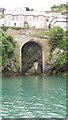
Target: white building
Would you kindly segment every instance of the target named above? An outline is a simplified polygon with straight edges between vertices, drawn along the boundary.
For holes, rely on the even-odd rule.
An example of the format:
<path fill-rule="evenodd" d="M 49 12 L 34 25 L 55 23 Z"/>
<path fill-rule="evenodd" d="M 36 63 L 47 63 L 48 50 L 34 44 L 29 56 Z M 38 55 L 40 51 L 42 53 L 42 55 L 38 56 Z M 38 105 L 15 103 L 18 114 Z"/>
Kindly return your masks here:
<path fill-rule="evenodd" d="M 14 10 L 5 10 L 4 15 L 4 25 L 7 26 L 12 26 L 10 27 L 14 26 L 19 27 L 23 27 L 25 22 L 27 22 L 29 26 L 29 27 L 42 28 L 46 28 L 47 27 L 46 24 L 46 17 L 45 12 L 41 11 L 43 12 L 37 11 L 26 11 L 26 8 L 17 8 Z"/>
<path fill-rule="evenodd" d="M 56 26 L 60 26 L 61 27 L 65 30 L 68 30 L 68 17 L 67 19 L 65 15 L 62 15 L 54 19 L 53 20 L 51 23 L 52 28 L 53 27 Z"/>
<path fill-rule="evenodd" d="M 54 19 L 59 17 L 60 15 L 61 17 L 61 13 L 59 12 L 49 11 L 45 11 L 47 19 L 46 23 L 48 28 L 49 25 Z"/>

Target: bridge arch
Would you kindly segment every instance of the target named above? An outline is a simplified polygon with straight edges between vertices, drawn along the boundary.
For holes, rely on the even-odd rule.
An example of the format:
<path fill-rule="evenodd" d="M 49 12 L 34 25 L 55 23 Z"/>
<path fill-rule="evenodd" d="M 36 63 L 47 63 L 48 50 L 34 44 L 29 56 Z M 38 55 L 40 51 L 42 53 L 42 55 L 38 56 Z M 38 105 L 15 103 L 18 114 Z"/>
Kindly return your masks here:
<path fill-rule="evenodd" d="M 35 47 L 35 48 L 32 48 L 35 49 L 34 51 L 35 51 L 35 52 L 37 56 L 36 56 L 36 58 L 34 57 L 34 58 L 32 58 L 33 61 L 32 62 L 34 61 L 34 62 L 38 62 L 38 64 L 39 66 L 38 67 L 40 67 L 41 72 L 43 72 L 43 51 L 44 51 L 44 47 L 43 44 L 37 41 L 32 40 L 32 41 L 30 40 L 22 44 L 20 48 L 20 72 L 24 72 L 25 71 L 25 68 L 24 71 L 23 71 L 24 62 L 23 62 L 23 59 L 24 59 L 23 54 L 24 54 L 24 49 L 26 45 L 27 51 L 28 52 L 28 48 Z M 35 51 L 37 47 L 38 48 L 38 51 Z M 29 61 L 27 62 L 26 60 L 26 64 L 28 64 L 28 62 L 31 62 Z M 38 61 L 38 57 L 39 57 L 40 61 Z M 30 45 L 31 45 L 31 46 Z M 33 50 L 32 50 L 33 51 Z M 33 54 L 33 53 L 32 53 Z M 38 54 L 38 55 L 37 54 Z M 40 55 L 39 54 L 40 54 Z M 39 56 L 38 56 L 39 55 Z M 30 67 L 30 66 L 29 66 Z M 41 66 L 41 67 L 40 66 Z"/>
<path fill-rule="evenodd" d="M 44 44 L 43 46 L 42 42 L 34 40 L 35 39 L 32 39 L 28 40 L 22 43 L 20 47 L 20 51 L 24 45 L 30 42 L 34 42 L 39 45 L 42 49 L 43 51 L 45 49 Z"/>
<path fill-rule="evenodd" d="M 21 51 L 23 47 L 24 46 L 30 42 L 30 41 L 35 43 L 39 46 L 41 47 L 42 53 L 42 71 L 44 74 L 45 69 L 47 65 L 48 60 L 49 58 L 51 46 L 50 48 L 49 40 L 46 38 L 45 39 L 41 38 L 38 38 L 34 37 L 36 38 L 32 37 L 34 38 L 24 35 L 26 36 L 15 36 L 15 50 L 17 57 L 18 61 L 19 71 L 22 72 L 22 56 Z"/>

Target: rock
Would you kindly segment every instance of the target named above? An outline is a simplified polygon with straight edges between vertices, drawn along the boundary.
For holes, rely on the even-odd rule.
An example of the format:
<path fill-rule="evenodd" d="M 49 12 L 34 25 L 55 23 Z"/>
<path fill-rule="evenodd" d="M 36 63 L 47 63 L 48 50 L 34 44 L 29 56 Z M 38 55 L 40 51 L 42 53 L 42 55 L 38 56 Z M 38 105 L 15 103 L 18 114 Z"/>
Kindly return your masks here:
<path fill-rule="evenodd" d="M 50 65 L 46 65 L 45 68 L 44 72 L 48 72 L 50 69 Z"/>
<path fill-rule="evenodd" d="M 12 71 L 13 69 L 14 64 L 14 60 L 12 58 L 8 58 L 5 63 L 5 64 L 2 69 L 4 70 L 2 71 Z"/>
<path fill-rule="evenodd" d="M 34 62 L 34 66 L 33 66 L 35 71 L 39 70 L 38 69 L 38 62 Z"/>
<path fill-rule="evenodd" d="M 53 51 L 52 56 L 52 58 L 50 62 L 48 63 L 53 64 L 55 61 L 56 63 L 56 61 L 64 51 L 64 50 L 57 48 Z"/>

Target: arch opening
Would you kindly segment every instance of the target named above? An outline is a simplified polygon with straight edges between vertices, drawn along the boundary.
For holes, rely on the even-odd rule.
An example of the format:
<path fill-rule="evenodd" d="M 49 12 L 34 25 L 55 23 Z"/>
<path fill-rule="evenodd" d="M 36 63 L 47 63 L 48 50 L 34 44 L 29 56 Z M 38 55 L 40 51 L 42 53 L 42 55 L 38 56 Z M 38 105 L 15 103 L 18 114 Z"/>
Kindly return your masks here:
<path fill-rule="evenodd" d="M 28 72 L 35 72 L 35 63 L 39 64 L 38 65 L 37 70 L 38 73 L 42 72 L 42 46 L 38 44 L 39 43 L 32 41 L 30 41 L 26 43 L 22 46 L 21 51 L 21 62 L 22 68 L 21 66 L 23 74 L 25 74 L 26 72 L 30 73 Z"/>

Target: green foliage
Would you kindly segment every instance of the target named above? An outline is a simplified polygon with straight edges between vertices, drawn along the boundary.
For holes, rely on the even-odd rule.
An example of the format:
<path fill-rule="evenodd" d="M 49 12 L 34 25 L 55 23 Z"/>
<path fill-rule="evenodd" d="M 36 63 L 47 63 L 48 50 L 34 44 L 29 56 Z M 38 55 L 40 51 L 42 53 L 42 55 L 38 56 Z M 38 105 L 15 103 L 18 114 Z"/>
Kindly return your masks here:
<path fill-rule="evenodd" d="M 0 71 L 2 71 L 2 56 L 0 54 Z"/>
<path fill-rule="evenodd" d="M 31 10 L 30 8 L 30 11 L 34 11 L 33 7 Z"/>
<path fill-rule="evenodd" d="M 0 15 L 1 20 L 3 17 L 4 19 L 4 14 Z"/>
<path fill-rule="evenodd" d="M 61 4 L 57 6 L 54 4 L 51 8 L 52 11 L 61 12 L 68 10 L 68 5 L 64 4 Z"/>
<path fill-rule="evenodd" d="M 3 26 L 0 28 L 4 31 L 5 31 L 10 27 L 6 26 Z"/>
<path fill-rule="evenodd" d="M 44 32 L 46 31 L 41 31 L 43 32 L 38 32 L 36 33 L 38 37 L 44 37 L 46 33 Z"/>
<path fill-rule="evenodd" d="M 66 37 L 65 35 L 61 41 L 59 41 L 59 48 L 64 49 L 62 50 L 66 50 Z"/>
<path fill-rule="evenodd" d="M 12 43 L 13 46 L 15 46 L 14 39 L 12 35 L 8 35 L 7 38 L 8 42 L 9 40 L 11 44 Z"/>
<path fill-rule="evenodd" d="M 28 22 L 24 22 L 24 28 L 27 29 L 29 28 Z"/>
<path fill-rule="evenodd" d="M 68 50 L 68 31 L 65 31 L 64 34 L 63 39 L 59 41 L 59 48 L 65 50 L 65 51 Z"/>
<path fill-rule="evenodd" d="M 50 29 L 49 35 L 50 39 L 50 43 L 52 44 L 52 50 L 53 50 L 57 47 L 59 46 L 59 41 L 61 41 L 62 40 L 64 35 L 64 31 L 61 27 L 57 26 L 58 27 L 54 27 Z"/>
<path fill-rule="evenodd" d="M 35 35 L 36 36 L 41 38 L 45 38 L 45 36 L 48 36 L 49 32 L 50 31 L 39 31 L 41 32 L 36 32 Z"/>
<path fill-rule="evenodd" d="M 14 62 L 13 71 L 16 72 L 19 70 L 19 65 L 18 67 L 17 59 L 16 55 L 13 56 Z"/>
<path fill-rule="evenodd" d="M 2 64 L 3 66 L 7 58 L 7 53 L 6 53 L 4 45 L 2 43 Z"/>
<path fill-rule="evenodd" d="M 14 51 L 13 45 L 11 41 L 10 40 L 9 38 L 8 40 L 9 36 L 8 36 L 4 33 L 3 35 L 2 33 L 2 64 L 4 64 L 7 58 L 9 58 L 13 57 Z"/>
<path fill-rule="evenodd" d="M 12 36 L 11 35 L 7 35 L 6 33 L 1 30 L 0 31 L 0 35 L 1 39 L 0 39 L 2 42 L 2 66 L 4 66 L 6 62 L 6 61 L 8 58 L 12 58 L 13 62 L 14 60 L 14 65 L 13 70 L 16 71 L 18 70 L 17 60 L 16 59 L 14 51 L 14 41 Z M 0 57 L 1 57 L 1 56 L 0 55 Z"/>
<path fill-rule="evenodd" d="M 14 62 L 14 64 L 13 71 L 16 72 L 17 72 L 19 68 L 17 62 L 18 61 Z"/>
<path fill-rule="evenodd" d="M 52 58 L 52 51 L 56 50 L 54 49 L 58 47 L 59 48 L 63 50 L 65 51 L 59 56 L 59 57 L 51 66 L 51 71 L 54 75 L 55 74 L 58 72 L 56 71 L 61 72 L 62 72 L 66 70 L 67 64 L 67 56 L 66 51 L 68 48 L 66 40 L 67 38 L 68 40 L 67 35 L 68 35 L 68 31 L 64 31 L 62 28 L 58 27 L 53 27 L 55 28 L 51 28 L 50 31 L 49 35 L 50 37 L 50 42 L 52 45 L 52 50 L 50 55 L 50 59 L 49 60 L 53 59 Z M 67 46 L 67 47 L 66 48 L 66 46 Z"/>
<path fill-rule="evenodd" d="M 59 73 L 57 74 L 66 73 L 67 66 L 66 53 L 65 52 L 59 57 L 60 58 L 56 60 L 56 62 L 51 65 L 51 70 L 49 71 L 53 74 L 55 74 Z"/>
<path fill-rule="evenodd" d="M 53 63 L 51 67 L 53 68 L 56 67 L 54 68 L 58 67 L 62 67 L 66 65 L 67 64 L 66 61 L 66 53 L 64 52 L 54 64 Z"/>
<path fill-rule="evenodd" d="M 17 30 L 24 29 L 22 27 L 10 27 L 13 29 Z"/>
<path fill-rule="evenodd" d="M 66 48 L 68 51 L 68 29 L 65 33 L 66 39 Z"/>

